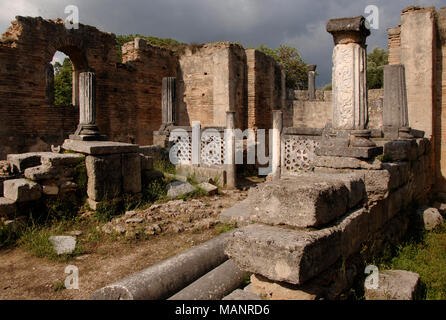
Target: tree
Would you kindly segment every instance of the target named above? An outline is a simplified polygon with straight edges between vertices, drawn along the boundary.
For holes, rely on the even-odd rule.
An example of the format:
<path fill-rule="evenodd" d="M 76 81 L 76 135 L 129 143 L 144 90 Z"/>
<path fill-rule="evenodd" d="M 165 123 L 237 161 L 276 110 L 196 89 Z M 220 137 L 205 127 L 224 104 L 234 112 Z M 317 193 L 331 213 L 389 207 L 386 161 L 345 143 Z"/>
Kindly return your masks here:
<path fill-rule="evenodd" d="M 373 51 L 367 54 L 367 83 L 368 89 L 375 89 L 382 88 L 384 82 L 383 75 L 383 71 L 384 65 L 388 65 L 388 54 L 386 50 L 378 47 L 374 47 Z"/>
<path fill-rule="evenodd" d="M 272 49 L 262 44 L 258 48 L 258 50 L 274 58 L 277 62 L 282 64 L 284 66 L 286 77 L 286 87 L 293 89 L 307 89 L 308 85 L 307 64 L 304 62 L 296 48 L 282 44 L 276 49 Z"/>
<path fill-rule="evenodd" d="M 55 73 L 54 78 L 54 101 L 55 105 L 63 106 L 67 106 L 72 105 L 72 64 L 70 58 L 65 58 L 62 65 L 58 61 L 54 65 L 54 69 Z"/>

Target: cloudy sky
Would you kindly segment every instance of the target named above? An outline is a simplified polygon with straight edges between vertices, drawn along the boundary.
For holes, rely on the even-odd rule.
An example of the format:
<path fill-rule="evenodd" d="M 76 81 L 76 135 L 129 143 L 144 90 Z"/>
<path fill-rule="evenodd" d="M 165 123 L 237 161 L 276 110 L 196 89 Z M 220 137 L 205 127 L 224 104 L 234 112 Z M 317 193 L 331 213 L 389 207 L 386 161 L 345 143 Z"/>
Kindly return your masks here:
<path fill-rule="evenodd" d="M 297 48 L 306 62 L 318 65 L 318 74 L 317 85 L 322 86 L 331 81 L 331 54 L 333 46 L 331 37 L 325 30 L 326 21 L 331 18 L 363 15 L 367 17 L 366 8 L 371 5 L 377 6 L 379 23 L 368 39 L 369 50 L 376 46 L 387 48 L 387 40 L 386 29 L 400 24 L 400 11 L 410 5 L 431 6 L 441 7 L 446 6 L 445 0 L 258 0 L 67 0 L 0 0 L 0 31 L 4 32 L 16 15 L 33 16 L 41 16 L 45 18 L 67 17 L 63 10 L 69 5 L 76 5 L 79 9 L 80 22 L 95 26 L 101 30 L 118 34 L 136 33 L 161 37 L 167 37 L 184 42 L 238 41 L 246 46 L 253 47 L 263 44 L 274 48 L 283 43 Z"/>

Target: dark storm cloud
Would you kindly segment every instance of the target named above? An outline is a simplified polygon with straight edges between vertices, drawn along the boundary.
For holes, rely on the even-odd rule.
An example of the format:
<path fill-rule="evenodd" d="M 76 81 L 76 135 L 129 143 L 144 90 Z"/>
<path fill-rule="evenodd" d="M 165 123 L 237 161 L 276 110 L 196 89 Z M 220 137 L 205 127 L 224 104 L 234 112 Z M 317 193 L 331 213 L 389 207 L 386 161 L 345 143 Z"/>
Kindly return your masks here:
<path fill-rule="evenodd" d="M 283 43 L 297 47 L 306 62 L 318 64 L 318 86 L 331 82 L 331 54 L 333 46 L 331 37 L 325 30 L 325 23 L 329 18 L 363 15 L 367 5 L 376 5 L 379 9 L 379 30 L 373 30 L 367 42 L 371 50 L 374 46 L 387 47 L 386 29 L 400 24 L 400 13 L 402 9 L 412 4 L 424 6 L 441 6 L 441 0 L 412 1 L 406 0 L 391 1 L 387 0 L 226 0 L 137 0 L 130 1 L 116 0 L 71 0 L 67 1 L 53 0 L 1 0 L 0 9 L 0 28 L 5 31 L 14 15 L 40 15 L 46 18 L 65 17 L 64 10 L 66 5 L 73 4 L 79 7 L 80 19 L 82 23 L 93 25 L 104 31 L 120 34 L 137 33 L 162 37 L 168 37 L 185 42 L 207 42 L 225 40 L 241 42 L 245 46 L 255 47 L 262 43 L 274 48 Z"/>

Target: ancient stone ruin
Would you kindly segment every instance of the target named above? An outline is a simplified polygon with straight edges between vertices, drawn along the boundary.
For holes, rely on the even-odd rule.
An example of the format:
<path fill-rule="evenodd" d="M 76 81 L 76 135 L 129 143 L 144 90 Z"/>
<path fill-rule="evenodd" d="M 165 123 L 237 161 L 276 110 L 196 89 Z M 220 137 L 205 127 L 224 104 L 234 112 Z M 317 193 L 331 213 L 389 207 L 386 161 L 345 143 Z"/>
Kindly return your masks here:
<path fill-rule="evenodd" d="M 41 18 L 17 17 L 0 41 L 0 115 L 2 119 L 0 134 L 0 159 L 4 159 L 0 179 L 0 216 L 5 220 L 43 198 L 85 192 L 90 209 L 96 210 L 106 201 L 127 196 L 140 197 L 146 180 L 155 179 L 160 173 L 154 169 L 154 161 L 167 160 L 170 153 L 177 161 L 177 179 L 192 173 L 204 181 L 218 180 L 224 188 L 237 188 L 240 178 L 237 169 L 249 164 L 265 171 L 266 181 L 248 190 L 248 198 L 222 213 L 219 220 L 228 223 L 237 222 L 238 229 L 94 292 L 91 299 L 222 299 L 255 299 L 339 299 L 363 272 L 363 247 L 372 248 L 364 254 L 371 256 L 379 254 L 388 242 L 398 242 L 407 231 L 414 204 L 428 205 L 434 197 L 445 196 L 442 115 L 446 95 L 443 75 L 445 62 L 446 9 L 410 7 L 402 11 L 401 25 L 389 30 L 389 65 L 384 68 L 384 89 L 367 90 L 367 38 L 371 33 L 363 16 L 328 20 L 326 29 L 333 37 L 333 91 L 315 90 L 315 65 L 308 66 L 309 90 L 286 90 L 284 68 L 262 52 L 226 42 L 216 42 L 174 51 L 153 46 L 138 38 L 122 46 L 122 62 L 117 62 L 114 35 L 83 24 L 76 30 L 66 30 L 62 20 L 45 20 Z M 50 62 L 56 50 L 64 52 L 73 62 L 73 105 L 64 107 L 54 106 Z M 173 198 L 190 187 L 181 182 L 170 186 L 169 195 Z M 250 157 L 250 148 L 261 148 L 266 162 Z M 250 290 L 237 290 L 248 273 L 251 277 Z M 416 284 L 419 279 L 414 275 L 397 273 L 397 277 L 406 278 Z M 263 144 L 258 140 L 262 129 L 270 129 Z M 239 137 L 232 129 L 253 129 Z M 81 168 L 85 168 L 86 182 L 79 178 Z M 383 295 L 379 292 L 368 292 L 369 297 Z M 239 156 L 242 164 L 234 163 Z"/>

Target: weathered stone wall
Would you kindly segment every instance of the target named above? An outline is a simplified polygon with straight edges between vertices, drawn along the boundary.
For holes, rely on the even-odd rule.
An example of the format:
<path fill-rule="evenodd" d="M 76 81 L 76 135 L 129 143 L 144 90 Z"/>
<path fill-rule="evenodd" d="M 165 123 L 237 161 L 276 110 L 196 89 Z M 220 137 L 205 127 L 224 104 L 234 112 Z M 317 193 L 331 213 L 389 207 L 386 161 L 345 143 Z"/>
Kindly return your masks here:
<path fill-rule="evenodd" d="M 444 146 L 445 136 L 444 124 L 445 120 L 444 110 L 446 94 L 445 87 L 446 80 L 445 75 L 445 62 L 446 12 L 445 7 L 436 11 L 434 7 L 422 8 L 412 6 L 402 11 L 401 27 L 393 28 L 388 30 L 389 42 L 389 64 L 405 64 L 409 123 L 412 128 L 425 131 L 427 137 L 432 137 L 433 146 L 432 151 L 436 155 L 431 158 L 436 169 L 436 189 L 442 193 L 446 193 L 446 150 Z"/>
<path fill-rule="evenodd" d="M 135 101 L 131 104 L 124 105 L 129 113 L 127 118 L 127 122 L 125 126 L 132 130 L 130 142 L 146 145 L 153 143 L 153 131 L 158 130 L 162 122 L 162 79 L 165 77 L 176 77 L 178 70 L 178 60 L 176 55 L 170 50 L 147 45 L 144 40 L 136 40 L 124 44 L 122 48 L 123 63 L 128 63 L 137 68 L 135 71 L 134 83 L 130 85 L 135 91 Z M 118 123 L 113 129 L 118 134 L 122 131 Z M 127 141 L 125 135 L 116 141 Z M 126 134 L 125 130 L 121 134 Z"/>
<path fill-rule="evenodd" d="M 394 28 L 390 28 L 387 30 L 388 34 L 388 60 L 389 64 L 400 64 L 401 46 L 401 40 L 400 36 L 401 30 L 400 26 Z"/>
<path fill-rule="evenodd" d="M 242 128 L 246 126 L 246 73 L 246 56 L 242 47 L 236 44 L 225 42 L 216 42 L 193 48 L 186 48 L 185 52 L 179 58 L 180 67 L 178 89 L 178 125 L 185 126 L 190 126 L 193 121 L 200 121 L 202 126 L 226 126 L 226 111 L 236 111 L 236 126 Z"/>
<path fill-rule="evenodd" d="M 248 93 L 259 97 L 253 107 L 262 109 L 257 113 L 258 119 L 256 127 L 271 128 L 271 110 L 280 104 L 283 85 L 281 68 L 273 60 L 253 51 L 255 67 L 253 74 L 256 79 L 256 83 L 248 84 L 248 66 L 245 49 L 239 45 L 227 42 L 217 42 L 194 47 L 187 47 L 184 52 L 176 52 L 148 45 L 144 40 L 136 39 L 122 46 L 123 63 L 116 63 L 116 40 L 114 34 L 102 32 L 91 26 L 80 25 L 79 29 L 67 30 L 62 20 L 45 20 L 41 18 L 18 17 L 0 41 L 0 115 L 3 121 L 0 131 L 0 159 L 5 158 L 8 153 L 35 151 L 49 151 L 51 144 L 60 145 L 67 136 L 75 131 L 78 120 L 78 93 L 73 96 L 73 106 L 54 106 L 53 71 L 50 63 L 56 51 L 61 51 L 70 57 L 74 67 L 74 75 L 84 71 L 91 71 L 96 73 L 96 122 L 100 130 L 109 140 L 147 145 L 153 143 L 153 132 L 159 129 L 162 123 L 161 101 L 162 97 L 162 77 L 177 77 L 177 125 L 191 125 L 192 121 L 200 121 L 203 126 L 226 126 L 226 111 L 236 111 L 236 128 L 246 129 L 248 125 Z M 73 93 L 76 92 L 76 76 L 74 76 Z"/>
<path fill-rule="evenodd" d="M 246 52 L 248 68 L 248 99 L 247 122 L 247 126 L 254 129 L 265 128 L 272 128 L 272 110 L 278 110 L 283 107 L 282 90 L 286 89 L 282 87 L 281 70 L 279 66 L 274 59 L 259 51 L 254 49 L 248 49 Z"/>
<path fill-rule="evenodd" d="M 102 32 L 93 27 L 80 25 L 79 29 L 70 31 L 65 28 L 62 20 L 44 20 L 40 18 L 18 18 L 3 36 L 0 45 L 0 79 L 0 111 L 3 121 L 0 132 L 0 158 L 5 158 L 7 153 L 48 150 L 51 144 L 59 145 L 71 133 L 75 131 L 78 120 L 78 106 L 54 106 L 50 97 L 52 89 L 49 85 L 47 77 L 49 65 L 56 51 L 62 51 L 70 57 L 76 72 L 91 70 L 96 73 L 96 83 L 97 123 L 102 133 L 106 134 L 110 140 L 129 142 L 152 143 L 151 131 L 160 126 L 161 78 L 176 72 L 175 59 L 164 50 L 152 47 L 132 51 L 127 45 L 123 53 L 125 64 L 116 64 L 115 35 Z"/>
<path fill-rule="evenodd" d="M 316 100 L 309 100 L 308 95 L 308 91 L 304 90 L 296 90 L 289 93 L 285 109 L 283 110 L 284 114 L 283 123 L 284 127 L 297 127 L 320 128 L 324 128 L 327 122 L 332 122 L 332 92 L 328 91 L 316 90 Z M 372 129 L 381 130 L 382 125 L 383 89 L 373 89 L 368 91 L 369 124 L 369 128 Z"/>

